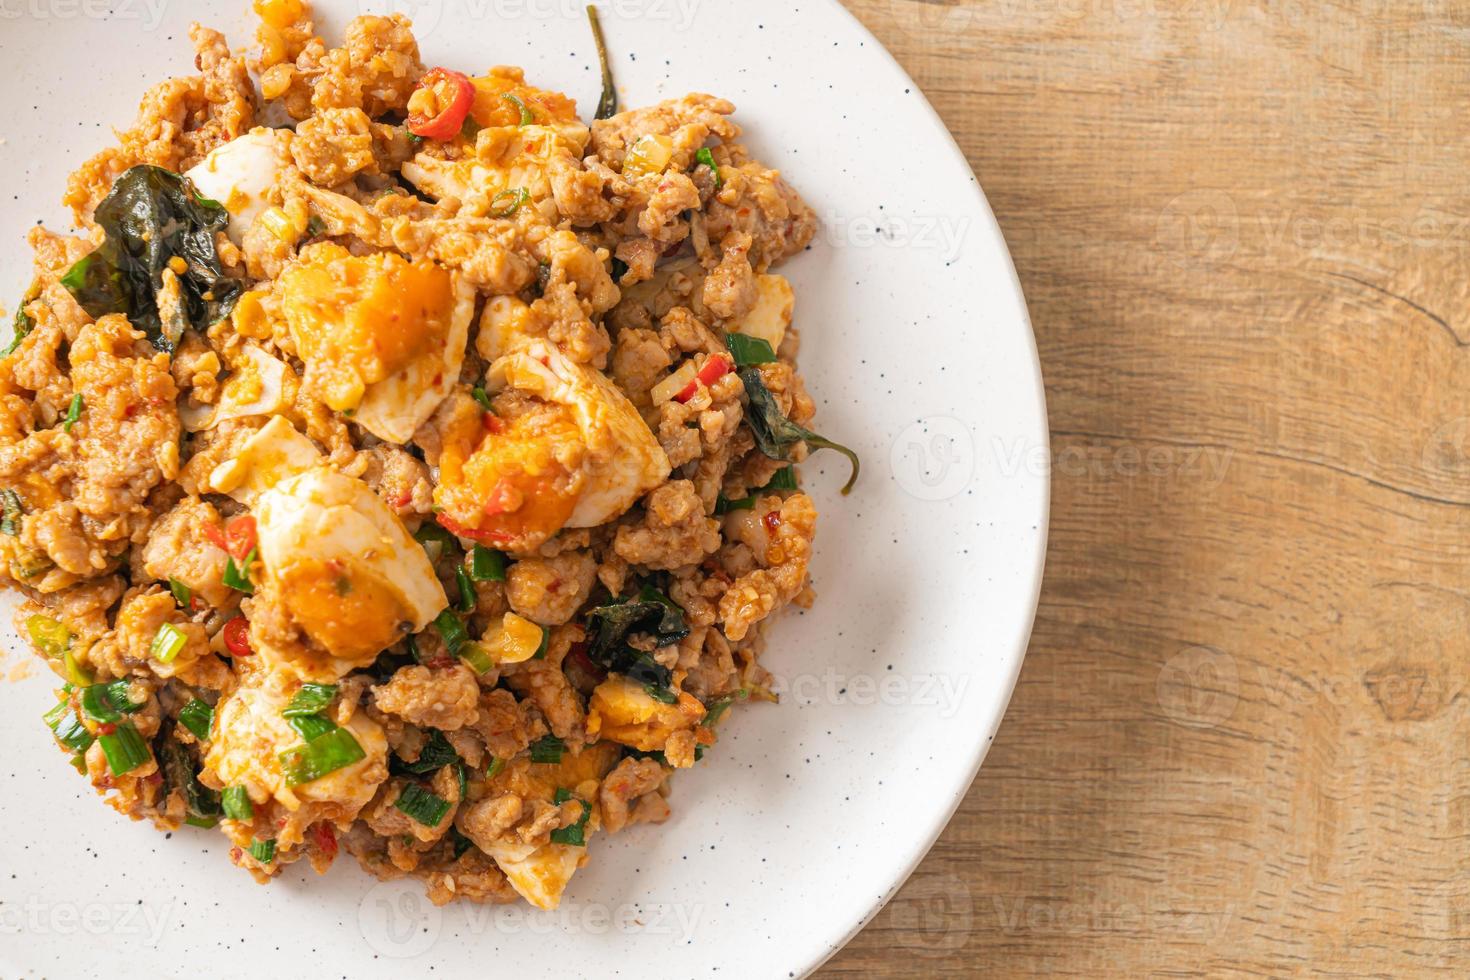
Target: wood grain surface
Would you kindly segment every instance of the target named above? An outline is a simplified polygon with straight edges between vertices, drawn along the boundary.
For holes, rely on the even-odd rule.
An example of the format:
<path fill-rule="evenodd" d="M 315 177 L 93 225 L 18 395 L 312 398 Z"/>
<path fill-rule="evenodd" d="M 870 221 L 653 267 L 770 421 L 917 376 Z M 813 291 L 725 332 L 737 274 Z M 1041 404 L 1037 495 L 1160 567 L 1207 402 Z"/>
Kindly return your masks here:
<path fill-rule="evenodd" d="M 963 808 L 909 885 L 820 976 L 1056 976 L 1093 977 L 1470 975 L 1470 735 L 1466 693 L 1470 607 L 1470 3 L 1421 0 L 846 0 L 921 85 L 968 155 L 1004 230 L 1029 301 L 1046 377 L 1053 441 L 1052 525 L 1046 579 L 1033 642 L 1006 720 Z"/>

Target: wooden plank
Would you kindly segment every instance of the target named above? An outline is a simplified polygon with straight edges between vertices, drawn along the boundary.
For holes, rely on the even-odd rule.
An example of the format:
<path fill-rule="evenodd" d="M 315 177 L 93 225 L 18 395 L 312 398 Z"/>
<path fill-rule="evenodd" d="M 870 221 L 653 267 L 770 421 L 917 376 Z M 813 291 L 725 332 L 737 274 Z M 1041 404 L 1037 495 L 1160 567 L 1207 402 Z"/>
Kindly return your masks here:
<path fill-rule="evenodd" d="M 942 840 L 895 902 L 823 970 L 821 976 L 1465 976 L 1470 955 L 1470 770 L 1466 689 L 1470 623 L 1470 208 L 1470 5 L 1238 0 L 846 0 L 918 81 L 965 149 L 1005 232 L 1029 300 L 1046 376 L 1054 442 L 1053 532 L 1039 620 L 1019 687 L 984 771 Z"/>

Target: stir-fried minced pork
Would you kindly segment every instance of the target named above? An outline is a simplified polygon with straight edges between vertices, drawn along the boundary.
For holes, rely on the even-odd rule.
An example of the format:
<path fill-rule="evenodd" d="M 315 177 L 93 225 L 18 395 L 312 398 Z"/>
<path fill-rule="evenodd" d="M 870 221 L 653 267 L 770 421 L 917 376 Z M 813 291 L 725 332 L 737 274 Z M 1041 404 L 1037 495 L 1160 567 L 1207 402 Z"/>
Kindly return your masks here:
<path fill-rule="evenodd" d="M 46 721 L 77 769 L 116 810 L 171 831 L 186 823 L 225 833 L 234 862 L 264 883 L 301 857 L 323 872 L 344 848 L 374 875 L 419 877 L 432 900 L 556 904 L 594 836 L 667 819 L 671 776 L 716 750 L 718 722 L 734 704 L 773 699 L 758 661 L 769 619 L 789 603 L 807 604 L 816 510 L 793 466 L 825 441 L 808 430 L 814 407 L 796 370 L 791 285 L 773 270 L 813 240 L 815 215 L 778 173 L 748 155 L 729 101 L 697 93 L 584 124 L 572 100 L 499 66 L 476 78 L 426 64 L 405 16 L 359 16 L 336 48 L 317 35 L 309 2 L 259 2 L 258 49 L 234 52 L 217 31 L 194 27 L 197 74 L 150 88 L 134 124 L 69 178 L 64 199 L 82 228 L 76 237 L 31 229 L 36 275 L 14 315 L 15 339 L 0 357 L 0 581 L 21 594 L 20 632 L 65 682 Z"/>

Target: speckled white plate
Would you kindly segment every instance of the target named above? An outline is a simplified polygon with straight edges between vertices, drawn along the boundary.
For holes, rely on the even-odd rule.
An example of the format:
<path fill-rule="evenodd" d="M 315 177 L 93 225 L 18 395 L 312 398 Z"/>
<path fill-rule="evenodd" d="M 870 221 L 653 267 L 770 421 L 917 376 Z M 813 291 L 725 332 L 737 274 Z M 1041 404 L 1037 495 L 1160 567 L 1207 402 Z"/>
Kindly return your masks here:
<path fill-rule="evenodd" d="M 837 495 L 848 464 L 822 452 L 803 471 L 820 507 L 815 608 L 774 628 L 766 661 L 786 689 L 781 704 L 737 709 L 702 765 L 675 780 L 670 823 L 592 840 L 590 865 L 576 877 L 559 913 L 460 905 L 435 910 L 413 882 L 377 884 L 344 860 L 324 879 L 297 865 L 267 888 L 230 866 L 221 835 L 188 828 L 169 837 L 116 816 L 73 773 L 38 717 L 51 704 L 49 676 L 23 677 L 17 639 L 6 630 L 0 689 L 0 977 L 33 977 L 440 976 L 796 977 L 814 969 L 876 912 L 922 858 L 967 790 L 1003 713 L 1027 643 L 1041 574 L 1048 498 L 1046 417 L 1033 337 L 1005 245 L 969 167 L 919 91 L 876 41 L 833 0 L 601 0 L 625 106 L 701 90 L 732 98 L 758 156 L 783 170 L 821 216 L 824 229 L 811 250 L 782 269 L 796 283 L 804 376 L 819 405 L 817 428 L 862 453 L 864 474 L 850 498 Z M 68 227 L 58 201 L 67 173 L 129 120 L 146 85 L 190 69 L 189 20 L 220 27 L 239 45 L 250 35 L 244 0 L 0 0 L 0 174 L 1 294 L 12 308 L 29 273 L 21 235 L 37 220 Z M 330 38 L 349 16 L 393 7 L 416 16 L 425 61 L 469 69 L 519 63 L 535 83 L 569 92 L 588 113 L 598 97 L 594 53 L 579 1 L 569 0 L 342 0 L 318 4 Z"/>

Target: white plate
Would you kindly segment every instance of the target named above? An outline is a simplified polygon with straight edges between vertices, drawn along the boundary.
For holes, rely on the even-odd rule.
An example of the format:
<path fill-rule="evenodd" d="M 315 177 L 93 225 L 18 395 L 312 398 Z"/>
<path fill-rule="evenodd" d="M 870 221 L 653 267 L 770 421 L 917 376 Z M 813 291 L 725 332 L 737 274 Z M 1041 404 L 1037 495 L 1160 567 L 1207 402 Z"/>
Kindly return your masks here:
<path fill-rule="evenodd" d="M 814 576 L 819 604 L 776 627 L 765 663 L 786 683 L 784 703 L 736 710 L 711 756 L 675 781 L 671 822 L 593 841 L 591 864 L 575 878 L 560 913 L 427 904 L 415 882 L 375 884 L 345 859 L 323 880 L 298 864 L 267 888 L 230 866 L 221 835 L 187 828 L 169 838 L 109 811 L 69 767 L 38 717 L 50 704 L 47 675 L 0 686 L 0 740 L 6 759 L 0 816 L 0 977 L 337 976 L 661 976 L 790 977 L 813 969 L 874 915 L 924 855 L 969 787 L 1005 708 L 1028 638 L 1041 574 L 1048 500 L 1047 430 L 1039 368 L 1023 300 L 999 230 L 962 155 L 908 76 L 835 1 L 601 0 L 623 104 L 636 106 L 698 89 L 731 98 L 759 157 L 782 169 L 824 220 L 815 246 L 783 269 L 796 283 L 804 376 L 820 408 L 816 427 L 861 452 L 865 473 L 850 498 L 836 494 L 848 467 L 840 455 L 819 453 L 804 470 L 821 510 Z M 67 228 L 59 200 L 66 174 L 128 122 L 146 85 L 191 70 L 190 19 L 221 28 L 238 45 L 250 36 L 245 0 L 3 0 L 0 4 L 0 99 L 3 104 L 0 293 L 12 305 L 29 274 L 20 235 L 38 219 Z M 349 16 L 390 6 L 418 15 L 424 61 L 469 69 L 519 63 L 536 84 L 567 90 L 588 114 L 597 101 L 597 67 L 580 3 L 573 0 L 352 0 L 318 5 L 331 38 Z M 1 678 L 23 659 L 13 651 L 0 666 Z"/>

